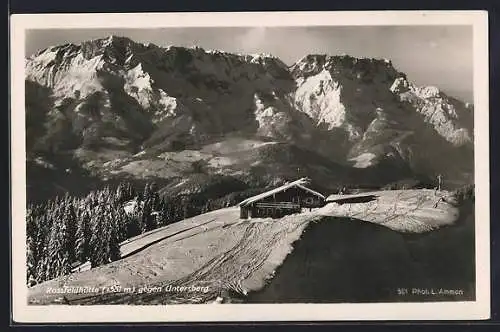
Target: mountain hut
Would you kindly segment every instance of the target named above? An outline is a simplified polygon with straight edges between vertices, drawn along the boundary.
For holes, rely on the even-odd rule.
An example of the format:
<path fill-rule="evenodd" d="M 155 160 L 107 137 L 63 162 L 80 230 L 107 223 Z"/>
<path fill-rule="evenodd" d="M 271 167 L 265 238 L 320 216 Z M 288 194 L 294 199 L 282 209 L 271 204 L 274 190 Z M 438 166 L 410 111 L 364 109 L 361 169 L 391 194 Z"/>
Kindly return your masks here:
<path fill-rule="evenodd" d="M 280 218 L 286 215 L 301 212 L 303 208 L 315 208 L 324 206 L 326 201 L 325 196 L 305 186 L 310 183 L 306 177 L 301 179 L 287 183 L 282 186 L 246 199 L 239 203 L 240 209 L 240 219 L 275 217 Z"/>

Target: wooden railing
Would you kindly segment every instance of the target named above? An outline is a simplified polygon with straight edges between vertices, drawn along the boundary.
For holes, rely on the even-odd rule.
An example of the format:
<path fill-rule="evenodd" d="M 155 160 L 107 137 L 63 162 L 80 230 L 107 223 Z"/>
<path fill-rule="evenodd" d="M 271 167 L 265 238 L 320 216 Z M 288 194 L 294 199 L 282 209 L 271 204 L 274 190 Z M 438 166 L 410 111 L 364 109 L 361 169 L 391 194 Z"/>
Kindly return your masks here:
<path fill-rule="evenodd" d="M 263 208 L 274 208 L 293 209 L 299 209 L 300 207 L 300 205 L 295 203 L 287 202 L 263 202 L 261 203 L 256 203 L 256 207 Z"/>

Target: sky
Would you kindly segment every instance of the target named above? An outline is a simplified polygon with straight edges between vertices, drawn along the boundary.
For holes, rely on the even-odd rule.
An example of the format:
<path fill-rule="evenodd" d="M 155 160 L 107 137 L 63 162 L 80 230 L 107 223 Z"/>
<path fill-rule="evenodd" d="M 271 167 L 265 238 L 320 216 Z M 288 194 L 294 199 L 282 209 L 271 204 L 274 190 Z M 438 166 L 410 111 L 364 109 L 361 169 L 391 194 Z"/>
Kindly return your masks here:
<path fill-rule="evenodd" d="M 28 56 L 43 48 L 66 43 L 79 43 L 86 40 L 114 35 L 129 37 L 137 42 L 150 42 L 160 46 L 176 45 L 190 47 L 195 45 L 207 49 L 219 49 L 227 52 L 248 53 L 268 53 L 278 57 L 289 65 L 306 55 L 315 53 L 334 55 L 346 54 L 357 57 L 384 58 L 391 60 L 396 69 L 406 73 L 409 80 L 419 85 L 434 85 L 450 95 L 468 102 L 473 102 L 473 49 L 472 26 L 330 26 L 308 27 L 195 27 L 142 29 L 75 29 L 29 30 L 26 36 L 26 55 Z"/>

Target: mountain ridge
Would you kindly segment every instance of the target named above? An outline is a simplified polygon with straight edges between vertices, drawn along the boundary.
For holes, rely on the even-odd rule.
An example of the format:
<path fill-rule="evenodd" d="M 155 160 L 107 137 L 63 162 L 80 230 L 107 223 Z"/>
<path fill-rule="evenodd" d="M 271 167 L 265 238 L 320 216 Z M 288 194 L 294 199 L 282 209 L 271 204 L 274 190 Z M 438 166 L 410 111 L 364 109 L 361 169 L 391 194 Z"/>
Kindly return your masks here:
<path fill-rule="evenodd" d="M 245 55 L 194 47 L 190 48 L 137 43 L 126 37 L 109 36 L 75 44 L 69 43 L 40 50 L 26 59 L 27 152 L 30 156 L 67 154 L 87 169 L 102 177 L 139 176 L 141 153 L 149 158 L 142 164 L 170 169 L 158 156 L 165 152 L 202 151 L 204 147 L 220 142 L 223 146 L 229 137 L 239 137 L 241 146 L 247 137 L 258 142 L 275 141 L 315 153 L 346 168 L 369 169 L 407 169 L 392 179 L 424 175 L 429 179 L 442 172 L 453 182 L 470 182 L 473 174 L 473 107 L 447 95 L 434 87 L 419 87 L 409 81 L 406 75 L 395 68 L 390 60 L 314 54 L 306 55 L 290 66 L 274 56 L 265 54 Z M 243 156 L 243 149 L 238 157 L 229 157 L 219 152 L 180 161 L 183 169 L 189 168 L 189 162 L 201 161 L 209 163 L 208 173 L 246 178 L 261 161 L 259 153 L 249 153 L 254 159 Z M 282 173 L 292 177 L 291 165 L 282 165 L 289 170 Z M 108 167 L 120 163 L 127 164 L 121 168 Z M 175 177 L 191 176 L 183 173 L 175 172 Z M 377 177 L 377 172 L 364 178 Z M 162 177 L 170 177 L 161 169 Z M 268 148 L 258 145 L 257 150 Z M 239 165 L 243 170 L 232 169 Z M 246 158 L 248 163 L 238 162 Z"/>

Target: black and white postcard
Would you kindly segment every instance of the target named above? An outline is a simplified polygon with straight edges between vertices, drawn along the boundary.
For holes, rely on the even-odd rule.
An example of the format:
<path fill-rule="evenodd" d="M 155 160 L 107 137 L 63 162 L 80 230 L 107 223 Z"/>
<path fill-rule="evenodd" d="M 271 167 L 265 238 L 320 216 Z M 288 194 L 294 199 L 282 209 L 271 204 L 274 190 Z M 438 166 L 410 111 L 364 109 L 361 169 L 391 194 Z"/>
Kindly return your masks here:
<path fill-rule="evenodd" d="M 478 11 L 383 11 L 375 12 L 311 12 L 67 14 L 12 15 L 11 24 L 12 281 L 13 317 L 17 322 L 121 322 L 399 320 L 486 319 L 490 314 L 489 238 L 488 71 L 487 13 Z"/>

